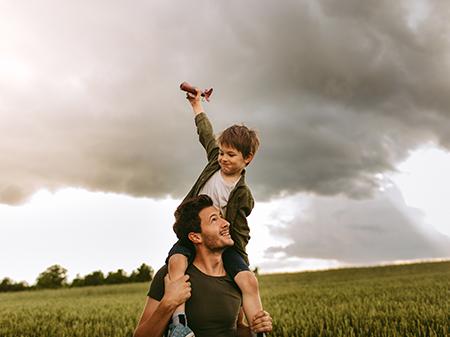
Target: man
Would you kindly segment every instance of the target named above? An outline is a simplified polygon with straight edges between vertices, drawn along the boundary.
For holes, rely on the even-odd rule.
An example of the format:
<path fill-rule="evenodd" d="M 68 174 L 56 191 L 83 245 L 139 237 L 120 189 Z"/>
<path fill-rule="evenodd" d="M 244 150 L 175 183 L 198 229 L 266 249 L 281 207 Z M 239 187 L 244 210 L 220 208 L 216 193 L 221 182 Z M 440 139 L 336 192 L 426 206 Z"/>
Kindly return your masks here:
<path fill-rule="evenodd" d="M 239 289 L 225 271 L 222 258 L 223 251 L 234 244 L 229 231 L 229 223 L 221 217 L 219 210 L 213 206 L 211 198 L 205 195 L 199 195 L 183 202 L 176 210 L 174 229 L 180 241 L 195 248 L 196 255 L 186 272 L 188 274 L 176 280 L 170 280 L 167 276 L 167 267 L 161 268 L 156 274 L 151 286 L 143 313 L 134 335 L 136 337 L 159 337 L 163 336 L 172 314 L 178 306 L 186 301 L 186 312 L 189 319 L 189 325 L 197 337 L 217 337 L 252 336 L 249 328 L 243 326 L 241 309 L 242 297 Z M 250 323 L 251 330 L 259 333 L 272 331 L 271 317 L 266 311 L 260 311 Z"/>

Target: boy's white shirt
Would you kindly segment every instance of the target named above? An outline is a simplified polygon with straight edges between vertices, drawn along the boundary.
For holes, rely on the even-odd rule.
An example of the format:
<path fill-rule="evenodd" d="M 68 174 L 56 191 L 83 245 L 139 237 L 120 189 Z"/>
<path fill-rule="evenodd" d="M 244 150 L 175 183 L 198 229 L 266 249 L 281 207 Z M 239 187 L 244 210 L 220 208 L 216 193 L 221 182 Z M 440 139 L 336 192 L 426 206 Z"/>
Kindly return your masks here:
<path fill-rule="evenodd" d="M 212 199 L 214 206 L 218 208 L 221 212 L 224 217 L 226 214 L 226 209 L 229 197 L 231 192 L 234 188 L 239 180 L 238 178 L 234 183 L 229 183 L 224 180 L 219 169 L 205 184 L 201 190 L 199 194 L 206 194 Z"/>

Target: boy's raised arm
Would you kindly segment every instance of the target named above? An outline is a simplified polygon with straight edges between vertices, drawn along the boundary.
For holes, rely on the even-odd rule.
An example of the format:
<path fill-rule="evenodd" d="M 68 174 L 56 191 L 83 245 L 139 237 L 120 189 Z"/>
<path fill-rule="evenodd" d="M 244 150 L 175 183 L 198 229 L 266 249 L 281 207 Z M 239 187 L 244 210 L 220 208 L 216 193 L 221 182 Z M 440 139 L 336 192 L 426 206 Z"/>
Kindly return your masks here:
<path fill-rule="evenodd" d="M 200 142 L 205 149 L 207 153 L 208 162 L 216 158 L 218 154 L 218 146 L 214 135 L 212 126 L 204 111 L 201 101 L 201 92 L 199 88 L 195 88 L 197 93 L 196 97 L 189 93 L 187 93 L 187 98 L 191 105 L 195 116 L 195 121 Z"/>
<path fill-rule="evenodd" d="M 194 112 L 195 116 L 203 112 L 204 112 L 204 110 L 201 101 L 201 91 L 199 88 L 195 88 L 197 94 L 195 96 L 187 92 L 186 97 L 190 103 Z"/>

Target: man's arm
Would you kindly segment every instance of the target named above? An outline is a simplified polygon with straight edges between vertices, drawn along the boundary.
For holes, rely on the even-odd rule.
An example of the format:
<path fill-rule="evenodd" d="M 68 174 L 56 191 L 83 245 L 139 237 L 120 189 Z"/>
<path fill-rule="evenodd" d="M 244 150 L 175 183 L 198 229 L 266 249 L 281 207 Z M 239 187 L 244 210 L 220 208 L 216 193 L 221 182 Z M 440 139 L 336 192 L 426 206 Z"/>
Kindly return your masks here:
<path fill-rule="evenodd" d="M 188 299 L 191 295 L 191 290 L 190 283 L 186 281 L 189 279 L 189 275 L 185 275 L 177 280 L 171 281 L 167 274 L 164 279 L 165 287 L 165 292 L 161 301 L 148 297 L 145 307 L 137 327 L 134 333 L 133 337 L 162 337 L 165 331 L 170 318 L 177 307 Z"/>
<path fill-rule="evenodd" d="M 255 317 L 252 325 L 252 329 L 246 324 L 244 320 L 244 315 L 241 307 L 238 318 L 237 327 L 237 337 L 253 337 L 252 330 L 256 333 L 261 332 L 272 332 L 272 319 L 269 313 L 265 311 L 260 311 Z"/>
<path fill-rule="evenodd" d="M 237 324 L 237 337 L 252 337 L 252 334 L 249 326 L 245 323 L 244 319 L 244 315 L 242 307 L 240 308 Z"/>
<path fill-rule="evenodd" d="M 136 329 L 133 336 L 136 337 L 161 337 L 164 333 L 168 324 L 169 320 L 176 308 L 176 306 L 174 306 L 169 303 L 161 301 L 160 302 L 148 296 L 145 307 L 140 320 Z"/>
<path fill-rule="evenodd" d="M 264 332 L 271 332 L 272 330 L 272 319 L 269 313 L 263 310 L 262 310 L 256 314 L 252 321 L 251 326 L 252 331 L 257 332 L 255 333 Z"/>

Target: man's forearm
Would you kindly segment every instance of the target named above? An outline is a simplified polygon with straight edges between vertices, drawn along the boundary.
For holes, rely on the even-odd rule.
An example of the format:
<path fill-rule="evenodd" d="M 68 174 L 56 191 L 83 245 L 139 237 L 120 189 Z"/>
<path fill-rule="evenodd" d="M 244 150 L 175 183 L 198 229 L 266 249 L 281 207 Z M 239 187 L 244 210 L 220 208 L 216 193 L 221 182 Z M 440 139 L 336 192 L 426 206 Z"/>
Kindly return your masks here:
<path fill-rule="evenodd" d="M 238 326 L 237 329 L 237 337 L 252 337 L 252 333 L 250 328 L 246 326 Z"/>
<path fill-rule="evenodd" d="M 140 324 L 136 329 L 133 336 L 136 337 L 162 337 L 166 329 L 168 322 L 176 308 L 172 303 L 172 305 L 163 300 L 159 304 L 155 311 L 150 318 Z"/>

